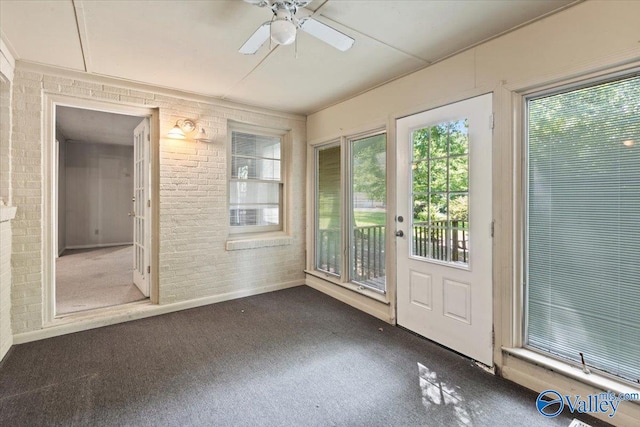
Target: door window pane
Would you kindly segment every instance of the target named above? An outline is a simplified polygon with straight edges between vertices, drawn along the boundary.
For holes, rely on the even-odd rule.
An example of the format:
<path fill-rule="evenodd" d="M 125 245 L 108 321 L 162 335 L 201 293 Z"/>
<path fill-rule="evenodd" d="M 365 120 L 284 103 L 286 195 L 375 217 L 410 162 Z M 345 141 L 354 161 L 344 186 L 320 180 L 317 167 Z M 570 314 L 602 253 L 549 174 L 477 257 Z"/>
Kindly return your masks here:
<path fill-rule="evenodd" d="M 351 141 L 351 192 L 352 196 L 350 245 L 351 261 L 351 281 L 355 282 L 381 292 L 386 292 L 385 263 L 386 217 L 386 134 L 381 134 Z"/>
<path fill-rule="evenodd" d="M 634 77 L 528 100 L 528 185 L 526 261 L 527 325 L 526 341 L 531 347 L 578 362 L 582 352 L 588 365 L 631 380 L 635 383 L 640 380 L 640 311 L 637 306 L 640 299 L 640 173 L 640 77 Z"/>
<path fill-rule="evenodd" d="M 316 183 L 316 205 L 317 209 L 316 218 L 316 269 L 322 271 L 340 276 L 341 254 L 341 210 L 342 206 L 341 201 L 342 194 L 341 187 L 341 152 L 340 145 L 326 148 L 321 148 L 316 151 L 317 172 Z"/>
<path fill-rule="evenodd" d="M 468 225 L 469 195 L 469 154 L 468 123 L 466 118 L 454 121 L 445 122 L 413 131 L 412 135 L 413 153 L 412 166 L 412 184 L 413 220 L 411 237 L 412 241 L 412 255 L 425 258 L 462 265 L 469 265 L 469 229 Z"/>

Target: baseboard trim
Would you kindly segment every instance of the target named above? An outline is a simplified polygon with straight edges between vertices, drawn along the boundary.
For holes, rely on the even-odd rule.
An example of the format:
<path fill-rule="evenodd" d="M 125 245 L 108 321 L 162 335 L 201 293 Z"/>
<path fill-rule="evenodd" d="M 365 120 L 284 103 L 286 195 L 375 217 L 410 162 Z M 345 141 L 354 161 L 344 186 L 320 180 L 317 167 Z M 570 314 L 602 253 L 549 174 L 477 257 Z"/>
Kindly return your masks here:
<path fill-rule="evenodd" d="M 118 243 L 113 243 L 99 244 L 81 245 L 77 245 L 67 246 L 63 249 L 62 253 L 63 252 L 68 249 L 70 250 L 77 249 L 83 249 L 102 248 L 120 246 L 128 246 L 133 245 L 133 242 L 122 242 Z"/>
<path fill-rule="evenodd" d="M 14 342 L 13 336 L 10 336 L 8 340 L 5 343 L 0 349 L 0 368 L 3 366 L 4 362 L 7 358 L 7 356 L 11 353 Z"/>
<path fill-rule="evenodd" d="M 184 310 L 254 295 L 276 291 L 304 285 L 304 280 L 300 279 L 262 287 L 239 290 L 201 298 L 160 305 L 152 304 L 148 301 L 129 304 L 77 313 L 72 314 L 55 320 L 41 329 L 13 335 L 13 344 L 20 344 L 102 327 Z"/>
<path fill-rule="evenodd" d="M 357 309 L 388 323 L 395 324 L 390 313 L 389 305 L 365 296 L 357 294 L 352 291 L 307 273 L 305 284 L 310 287 L 328 295 Z"/>

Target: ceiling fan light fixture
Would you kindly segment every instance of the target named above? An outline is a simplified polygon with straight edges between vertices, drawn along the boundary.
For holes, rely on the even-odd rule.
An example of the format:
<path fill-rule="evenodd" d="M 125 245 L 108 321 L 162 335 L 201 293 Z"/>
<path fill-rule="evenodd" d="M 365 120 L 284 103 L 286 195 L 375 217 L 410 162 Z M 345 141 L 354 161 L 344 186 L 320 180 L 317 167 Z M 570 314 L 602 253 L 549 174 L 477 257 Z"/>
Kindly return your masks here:
<path fill-rule="evenodd" d="M 248 3 L 263 7 L 268 6 L 273 14 L 271 21 L 264 22 L 239 49 L 240 53 L 247 55 L 255 54 L 268 39 L 277 45 L 290 45 L 296 41 L 297 31 L 299 29 L 343 52 L 348 50 L 353 46 L 355 39 L 311 17 L 317 13 L 307 10 L 301 17 L 296 17 L 297 11 L 309 4 L 313 0 L 243 0 Z"/>
<path fill-rule="evenodd" d="M 271 38 L 274 43 L 281 45 L 287 45 L 291 44 L 295 41 L 296 35 L 296 27 L 291 20 L 285 19 L 275 19 L 271 24 Z"/>

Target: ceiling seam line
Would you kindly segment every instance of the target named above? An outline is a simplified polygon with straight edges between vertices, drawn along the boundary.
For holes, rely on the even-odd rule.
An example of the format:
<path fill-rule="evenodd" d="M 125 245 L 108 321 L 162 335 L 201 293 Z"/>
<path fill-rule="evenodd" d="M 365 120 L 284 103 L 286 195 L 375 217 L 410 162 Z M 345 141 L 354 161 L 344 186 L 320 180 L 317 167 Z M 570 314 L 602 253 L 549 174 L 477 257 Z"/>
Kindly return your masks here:
<path fill-rule="evenodd" d="M 79 23 L 77 11 L 75 0 L 71 0 L 73 8 L 74 14 L 74 18 L 75 20 L 77 33 L 80 46 L 83 63 L 85 73 L 86 72 L 88 72 L 85 55 L 84 49 Z"/>
<path fill-rule="evenodd" d="M 231 91 L 232 93 L 234 89 L 243 82 L 257 69 L 262 65 L 279 46 L 280 45 L 276 45 L 275 47 L 268 52 L 262 60 L 257 64 L 244 76 L 238 81 L 235 83 L 233 85 L 227 92 L 227 93 L 222 96 L 222 99 L 228 99 L 228 96 Z"/>
<path fill-rule="evenodd" d="M 397 51 L 405 55 L 413 58 L 428 65 L 431 64 L 431 61 L 415 55 L 405 51 L 397 47 L 391 45 L 381 40 L 367 34 L 344 24 L 334 19 L 328 17 L 320 13 L 319 16 L 333 23 L 337 24 L 346 28 L 360 35 L 370 39 L 385 46 Z"/>

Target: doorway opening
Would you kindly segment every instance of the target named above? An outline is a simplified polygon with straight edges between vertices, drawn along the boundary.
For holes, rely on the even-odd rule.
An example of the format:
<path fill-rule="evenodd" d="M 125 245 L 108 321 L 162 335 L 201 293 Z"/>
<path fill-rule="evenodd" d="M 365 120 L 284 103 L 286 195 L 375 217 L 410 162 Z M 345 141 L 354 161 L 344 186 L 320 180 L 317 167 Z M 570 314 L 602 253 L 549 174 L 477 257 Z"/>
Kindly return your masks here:
<path fill-rule="evenodd" d="M 53 213 L 54 250 L 53 287 L 54 316 L 62 316 L 78 312 L 142 301 L 150 297 L 149 277 L 150 273 L 149 251 L 150 233 L 150 117 L 143 114 L 124 114 L 55 104 L 54 202 Z"/>

